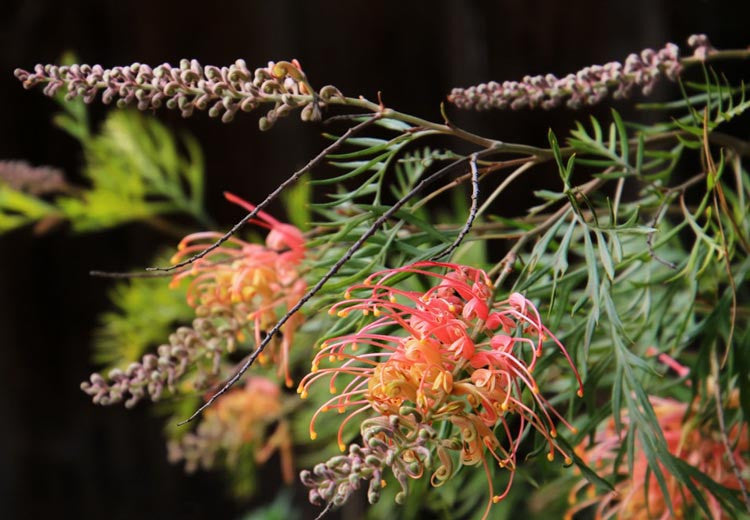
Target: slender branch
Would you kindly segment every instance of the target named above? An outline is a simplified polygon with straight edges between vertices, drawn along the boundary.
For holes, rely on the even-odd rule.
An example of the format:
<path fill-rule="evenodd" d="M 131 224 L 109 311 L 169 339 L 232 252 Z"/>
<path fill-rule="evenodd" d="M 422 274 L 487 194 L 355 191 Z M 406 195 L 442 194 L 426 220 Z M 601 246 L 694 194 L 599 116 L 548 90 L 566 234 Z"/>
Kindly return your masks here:
<path fill-rule="evenodd" d="M 443 257 L 449 257 L 461 243 L 470 230 L 477 216 L 479 189 L 479 175 L 477 165 L 477 154 L 475 153 L 470 156 L 469 164 L 470 168 L 472 189 L 471 196 L 471 204 L 467 220 L 454 241 L 448 248 L 441 253 L 432 258 L 436 260 Z"/>
<path fill-rule="evenodd" d="M 382 225 L 396 213 L 412 198 L 425 187 L 443 177 L 469 160 L 469 158 L 461 158 L 427 177 L 418 183 L 414 188 L 395 203 L 377 219 L 371 226 L 343 255 L 294 306 L 292 306 L 266 334 L 255 350 L 218 392 L 214 394 L 186 420 L 177 425 L 182 425 L 196 418 L 217 399 L 232 387 L 250 367 L 280 330 L 282 326 L 312 298 L 339 270 L 361 247 L 369 238 L 373 236 Z M 477 158 L 499 152 L 494 147 L 475 153 Z"/>
<path fill-rule="evenodd" d="M 714 398 L 716 402 L 716 410 L 720 431 L 722 443 L 723 445 L 732 470 L 739 484 L 740 491 L 744 501 L 747 513 L 750 513 L 750 499 L 745 482 L 736 462 L 728 437 L 723 413 L 724 409 L 721 396 L 718 361 L 715 350 L 711 358 L 711 370 L 714 380 Z"/>
<path fill-rule="evenodd" d="M 656 232 L 655 229 L 647 234 L 646 242 L 649 255 L 652 259 L 673 270 L 677 269 L 676 264 L 660 257 L 655 251 L 653 243 Z M 651 227 L 655 227 L 658 222 L 660 221 L 667 206 L 666 203 L 669 197 L 665 197 L 649 225 Z"/>
<path fill-rule="evenodd" d="M 327 503 L 327 504 L 325 508 L 316 516 L 315 520 L 320 520 L 330 511 L 334 504 L 333 505 L 333 500 L 332 500 Z"/>
<path fill-rule="evenodd" d="M 671 187 L 666 190 L 664 198 L 658 207 L 654 217 L 648 225 L 654 228 L 661 219 L 670 206 L 668 203 L 671 195 L 677 193 L 684 194 L 685 190 L 701 181 L 705 178 L 705 174 L 701 173 L 692 177 L 679 185 Z M 647 233 L 646 242 L 649 255 L 652 259 L 660 263 L 673 270 L 677 268 L 675 264 L 662 258 L 656 254 L 653 244 L 656 230 Z"/>
<path fill-rule="evenodd" d="M 189 270 L 191 268 L 187 268 L 172 272 L 144 272 L 140 271 L 136 272 L 113 272 L 94 270 L 89 271 L 89 275 L 93 277 L 120 279 L 145 278 L 156 278 L 171 277 Z"/>
<path fill-rule="evenodd" d="M 414 204 L 413 209 L 416 210 L 422 207 L 441 194 L 461 184 L 472 177 L 470 172 L 457 177 L 453 180 L 430 193 Z M 531 156 L 494 163 L 480 170 L 479 181 L 483 180 L 485 176 L 496 171 L 518 165 L 536 161 L 542 161 L 547 159 L 536 159 L 534 156 Z"/>
<path fill-rule="evenodd" d="M 750 47 L 746 49 L 736 49 L 718 50 L 708 53 L 705 58 L 693 57 L 689 57 L 681 59 L 680 62 L 683 66 L 689 66 L 707 62 L 710 61 L 717 61 L 727 59 L 746 59 L 750 58 Z"/>
<path fill-rule="evenodd" d="M 535 236 L 547 229 L 564 216 L 570 209 L 570 203 L 569 201 L 557 211 L 540 224 L 521 235 L 508 252 L 487 274 L 491 277 L 499 273 L 499 275 L 493 284 L 496 288 L 500 286 L 512 270 L 510 266 L 514 263 L 519 252 L 531 237 Z M 575 195 L 585 195 L 603 185 L 607 179 L 600 178 L 596 178 L 578 187 Z"/>
<path fill-rule="evenodd" d="M 536 161 L 530 161 L 524 163 L 520 166 L 504 179 L 491 195 L 487 199 L 479 209 L 477 213 L 479 215 L 483 214 L 490 205 L 512 182 L 537 163 Z"/>
<path fill-rule="evenodd" d="M 179 263 L 166 267 L 153 267 L 147 268 L 147 271 L 171 271 L 189 265 L 198 260 L 204 257 L 219 247 L 235 234 L 262 210 L 280 195 L 283 191 L 294 183 L 301 177 L 325 159 L 326 156 L 340 147 L 349 137 L 370 125 L 380 118 L 382 114 L 376 113 L 375 115 L 353 127 L 351 127 L 338 139 L 333 143 L 327 147 L 311 160 L 303 167 L 283 182 L 249 213 L 238 222 L 226 233 L 214 243 L 199 253 Z"/>

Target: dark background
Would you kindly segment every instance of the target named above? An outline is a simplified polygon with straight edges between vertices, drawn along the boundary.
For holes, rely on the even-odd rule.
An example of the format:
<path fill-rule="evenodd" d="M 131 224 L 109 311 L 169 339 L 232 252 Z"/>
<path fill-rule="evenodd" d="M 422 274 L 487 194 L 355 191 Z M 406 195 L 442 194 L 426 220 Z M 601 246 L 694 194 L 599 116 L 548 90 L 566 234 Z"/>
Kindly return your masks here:
<path fill-rule="evenodd" d="M 56 106 L 38 90 L 24 91 L 12 75 L 13 68 L 56 61 L 64 50 L 73 50 L 83 62 L 112 66 L 138 61 L 153 64 L 193 57 L 205 64 L 227 65 L 242 56 L 251 68 L 273 60 L 298 58 L 314 85 L 334 84 L 348 95 L 365 95 L 373 100 L 380 89 L 388 106 L 433 120 L 440 120 L 438 106 L 452 86 L 466 86 L 487 80 L 519 79 L 525 74 L 551 72 L 561 75 L 586 65 L 624 58 L 628 53 L 672 41 L 684 47 L 688 34 L 705 31 L 718 48 L 750 45 L 750 2 L 744 1 L 494 1 L 270 1 L 202 2 L 73 0 L 5 2 L 0 17 L 0 159 L 28 159 L 32 164 L 61 166 L 72 179 L 79 179 L 80 151 L 75 142 L 49 123 Z M 151 416 L 147 405 L 128 412 L 121 407 L 95 408 L 77 386 L 95 368 L 89 363 L 92 326 L 107 303 L 108 282 L 87 277 L 88 269 L 130 270 L 147 265 L 160 235 L 135 223 L 106 233 L 74 235 L 65 227 L 39 238 L 24 228 L 0 237 L 0 515 L 4 518 L 235 518 L 250 505 L 233 503 L 220 473 L 186 476 L 166 461 L 161 419 Z M 279 177 L 302 165 L 322 147 L 318 128 L 290 117 L 265 134 L 257 130 L 257 114 L 241 114 L 228 126 L 200 114 L 184 122 L 176 113 L 161 111 L 158 116 L 175 128 L 189 128 L 203 145 L 207 162 L 207 207 L 224 226 L 239 216 L 220 196 L 226 188 L 256 203 L 274 187 Z M 543 145 L 548 125 L 564 131 L 579 114 L 562 109 L 549 113 L 461 113 L 450 111 L 458 124 L 491 138 Z M 275 463 L 271 462 L 257 504 L 276 493 Z M 629 114 L 632 103 L 618 102 L 616 107 Z M 92 113 L 99 119 L 106 109 L 96 105 Z M 299 502 L 306 502 L 300 489 L 295 491 Z"/>

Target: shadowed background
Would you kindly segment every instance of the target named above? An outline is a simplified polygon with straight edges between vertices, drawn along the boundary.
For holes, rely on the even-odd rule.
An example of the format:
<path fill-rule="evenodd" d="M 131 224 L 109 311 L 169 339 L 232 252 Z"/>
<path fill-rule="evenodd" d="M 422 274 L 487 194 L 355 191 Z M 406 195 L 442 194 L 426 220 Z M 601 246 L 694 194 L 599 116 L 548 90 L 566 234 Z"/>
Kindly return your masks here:
<path fill-rule="evenodd" d="M 362 94 L 374 100 L 379 89 L 387 105 L 431 120 L 440 120 L 439 105 L 451 88 L 490 80 L 520 79 L 523 75 L 550 72 L 560 76 L 589 64 L 623 59 L 630 52 L 672 41 L 684 48 L 688 34 L 704 31 L 720 49 L 749 45 L 750 2 L 719 2 L 634 0 L 626 2 L 463 1 L 437 0 L 363 2 L 294 0 L 214 2 L 68 0 L 5 2 L 0 28 L 0 159 L 26 159 L 34 165 L 60 166 L 72 180 L 80 181 L 81 151 L 74 140 L 49 123 L 57 107 L 38 90 L 24 91 L 12 75 L 13 68 L 56 61 L 66 49 L 75 52 L 81 61 L 108 67 L 138 61 L 154 65 L 195 57 L 203 64 L 225 65 L 242 56 L 251 69 L 273 60 L 298 58 L 314 85 L 333 84 L 350 97 Z M 74 235 L 64 226 L 38 238 L 27 227 L 0 237 L 0 510 L 4 518 L 70 517 L 75 518 L 233 518 L 276 494 L 278 478 L 276 460 L 267 463 L 257 499 L 245 504 L 232 501 L 220 472 L 185 476 L 180 467 L 167 464 L 161 420 L 143 406 L 127 412 L 121 406 L 95 407 L 77 387 L 94 368 L 89 361 L 92 327 L 107 304 L 108 281 L 88 278 L 88 269 L 129 270 L 146 266 L 163 235 L 134 223 L 106 233 Z M 261 200 L 282 178 L 305 163 L 323 145 L 319 126 L 301 123 L 296 115 L 283 119 L 268 133 L 257 131 L 257 113 L 241 114 L 228 126 L 201 113 L 184 122 L 177 113 L 163 110 L 156 115 L 173 128 L 188 128 L 199 140 L 206 156 L 206 207 L 222 225 L 229 225 L 239 214 L 220 195 L 226 189 L 254 202 Z M 456 123 L 484 136 L 530 144 L 545 144 L 547 126 L 565 131 L 579 115 L 568 111 L 463 113 L 450 109 Z M 97 122 L 108 109 L 96 105 L 90 111 Z M 294 501 L 305 503 L 304 490 L 297 488 Z M 632 103 L 618 102 L 614 105 L 628 114 Z M 519 200 L 509 191 L 507 201 Z"/>

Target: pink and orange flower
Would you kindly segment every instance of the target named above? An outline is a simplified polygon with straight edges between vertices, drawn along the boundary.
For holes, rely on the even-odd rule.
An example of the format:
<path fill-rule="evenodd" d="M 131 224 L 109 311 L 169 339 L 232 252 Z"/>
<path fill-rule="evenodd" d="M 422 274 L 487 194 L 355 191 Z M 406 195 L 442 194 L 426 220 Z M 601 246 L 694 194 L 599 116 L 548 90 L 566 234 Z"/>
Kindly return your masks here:
<path fill-rule="evenodd" d="M 285 310 L 296 304 L 307 289 L 306 281 L 300 276 L 300 265 L 306 254 L 305 240 L 300 230 L 292 225 L 281 222 L 261 210 L 252 223 L 270 230 L 264 244 L 249 243 L 233 236 L 221 246 L 193 263 L 191 269 L 174 276 L 171 284 L 176 285 L 186 278 L 191 279 L 188 289 L 188 303 L 195 308 L 199 315 L 214 307 L 231 308 L 235 316 L 240 322 L 248 324 L 257 345 L 261 341 L 262 333 L 276 323 L 279 309 Z M 260 363 L 272 362 L 279 366 L 279 373 L 284 375 L 287 386 L 293 385 L 289 370 L 289 353 L 296 329 L 301 325 L 303 318 L 298 312 L 288 320 L 281 330 L 281 340 L 270 344 L 259 358 Z M 207 231 L 188 235 L 180 243 L 171 262 L 176 263 L 204 250 L 219 237 L 221 233 Z M 248 211 L 254 210 L 255 206 L 230 193 L 224 193 L 227 199 Z"/>
<path fill-rule="evenodd" d="M 398 416 L 403 406 L 414 407 L 427 424 L 447 423 L 461 450 L 461 465 L 483 465 L 487 475 L 491 498 L 488 506 L 503 499 L 510 488 L 520 443 L 529 426 L 537 430 L 548 443 L 550 461 L 560 452 L 567 464 L 572 462 L 555 440 L 557 421 L 575 430 L 544 398 L 533 374 L 548 339 L 562 352 L 577 378 L 579 396 L 583 393 L 580 378 L 565 348 L 542 323 L 538 310 L 528 299 L 515 292 L 503 301 L 494 301 L 492 282 L 483 270 L 455 264 L 429 261 L 377 273 L 346 291 L 345 300 L 335 304 L 329 313 L 343 317 L 357 311 L 375 318 L 355 333 L 331 339 L 323 343 L 312 364 L 312 370 L 299 385 L 298 392 L 305 398 L 311 385 L 322 379 L 328 379 L 331 393 L 336 394 L 319 408 L 311 420 L 310 435 L 316 437 L 315 424 L 320 414 L 332 409 L 348 414 L 341 424 L 338 435 L 339 446 L 344 452 L 343 432 L 345 425 L 360 414 L 367 412 L 386 417 Z M 494 495 L 487 454 L 501 467 L 512 472 L 504 493 Z M 438 284 L 425 291 L 403 289 L 394 284 L 405 275 L 418 275 L 437 280 Z M 343 381 L 341 392 L 336 383 Z"/>
<path fill-rule="evenodd" d="M 275 453 L 279 451 L 283 478 L 286 483 L 292 483 L 293 477 L 292 438 L 286 419 L 282 393 L 277 383 L 261 376 L 250 376 L 243 388 L 237 388 L 220 397 L 214 406 L 207 410 L 195 432 L 188 433 L 168 445 L 170 462 L 185 461 L 187 471 L 191 472 L 201 466 L 207 469 L 213 467 L 217 456 L 224 455 L 228 467 L 234 466 L 243 449 L 249 446 L 256 462 L 260 464 L 264 463 Z"/>
<path fill-rule="evenodd" d="M 614 491 L 599 495 L 594 485 L 583 479 L 571 490 L 569 498 L 571 506 L 565 516 L 571 520 L 577 512 L 594 507 L 594 518 L 601 520 L 615 517 L 636 520 L 659 519 L 666 520 L 672 516 L 661 488 L 649 467 L 645 453 L 637 441 L 632 471 L 628 470 L 628 463 L 618 457 L 630 422 L 627 412 L 622 414 L 623 429 L 618 433 L 615 427 L 614 419 L 610 419 L 602 430 L 597 433 L 593 445 L 586 441 L 575 449 L 581 458 L 603 476 L 614 475 L 618 477 Z M 690 405 L 673 399 L 651 396 L 650 400 L 667 444 L 669 452 L 707 475 L 720 484 L 730 489 L 739 490 L 740 484 L 729 462 L 719 431 L 692 418 Z M 685 517 L 695 505 L 694 496 L 664 466 L 660 464 L 674 512 L 679 517 Z M 745 482 L 749 485 L 747 456 L 750 446 L 747 424 L 743 424 L 741 428 L 735 427 L 728 432 L 729 444 L 733 450 L 732 455 Z M 728 518 L 717 499 L 709 493 L 704 493 L 714 519 Z"/>

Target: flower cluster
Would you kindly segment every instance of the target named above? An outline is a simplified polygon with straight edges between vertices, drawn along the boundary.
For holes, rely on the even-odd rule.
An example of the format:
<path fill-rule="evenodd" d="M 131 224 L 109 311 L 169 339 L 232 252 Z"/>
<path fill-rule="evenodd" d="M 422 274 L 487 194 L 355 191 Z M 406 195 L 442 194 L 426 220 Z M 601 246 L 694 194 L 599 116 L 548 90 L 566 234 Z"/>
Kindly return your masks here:
<path fill-rule="evenodd" d="M 277 310 L 294 306 L 306 292 L 307 284 L 298 271 L 306 251 L 304 237 L 297 227 L 280 222 L 261 210 L 253 223 L 270 230 L 263 245 L 246 242 L 233 236 L 223 245 L 192 264 L 192 269 L 176 275 L 171 283 L 177 286 L 183 278 L 192 278 L 188 290 L 188 303 L 200 313 L 215 307 L 231 307 L 238 319 L 251 325 L 256 345 L 261 342 L 263 332 L 277 323 Z M 258 359 L 262 364 L 271 361 L 279 367 L 279 372 L 284 374 L 286 384 L 291 387 L 293 383 L 289 371 L 289 354 L 295 331 L 304 319 L 299 312 L 290 318 L 281 329 L 281 339 L 275 338 Z M 186 236 L 178 246 L 179 252 L 171 259 L 174 264 L 203 250 L 222 234 L 214 232 L 201 232 Z M 224 193 L 227 199 L 250 212 L 256 207 L 229 193 Z"/>
<path fill-rule="evenodd" d="M 59 169 L 47 166 L 42 166 L 34 167 L 25 161 L 0 161 L 0 185 L 4 184 L 15 190 L 37 196 L 67 191 L 69 187 L 64 178 L 63 172 Z"/>
<path fill-rule="evenodd" d="M 270 128 L 276 120 L 297 108 L 301 108 L 301 120 L 318 120 L 321 116 L 321 108 L 334 97 L 341 97 L 341 93 L 333 86 L 323 87 L 318 94 L 314 92 L 298 62 L 269 62 L 268 66 L 251 71 L 241 58 L 228 67 L 201 66 L 197 60 L 182 59 L 178 68 L 167 63 L 154 67 L 138 63 L 106 69 L 99 65 L 86 64 L 65 66 L 36 64 L 32 72 L 16 68 L 15 75 L 28 89 L 43 83 L 45 95 L 52 96 L 63 87 L 66 91 L 66 99 L 80 97 L 87 103 L 91 103 L 101 91 L 102 101 L 106 104 L 116 101 L 120 108 L 134 103 L 141 110 L 156 109 L 164 105 L 171 109 L 179 109 L 184 117 L 189 117 L 196 110 L 207 110 L 211 117 L 221 116 L 223 122 L 230 122 L 238 111 L 252 111 L 261 104 L 271 103 L 275 106 L 258 122 L 262 130 Z"/>
<path fill-rule="evenodd" d="M 644 95 L 648 95 L 662 75 L 675 82 L 682 70 L 678 46 L 669 42 L 661 50 L 645 49 L 639 54 L 629 54 L 624 63 L 610 62 L 604 65 L 594 65 L 586 67 L 574 74 L 569 74 L 561 79 L 552 74 L 523 77 L 522 81 L 489 82 L 467 88 L 454 88 L 447 99 L 459 108 L 476 110 L 538 108 L 551 109 L 565 104 L 568 108 L 577 109 L 584 105 L 593 105 L 599 103 L 614 89 L 613 97 L 617 99 L 629 96 L 634 88 L 640 88 Z M 705 35 L 692 35 L 687 42 L 694 50 L 694 58 L 703 59 L 713 50 Z"/>
<path fill-rule="evenodd" d="M 234 389 L 218 399 L 213 407 L 207 410 L 196 430 L 168 443 L 168 458 L 173 464 L 184 460 L 186 471 L 192 472 L 199 468 L 209 469 L 214 466 L 217 456 L 224 455 L 227 466 L 233 467 L 243 451 L 249 447 L 256 462 L 261 464 L 266 462 L 277 450 L 281 456 L 282 475 L 286 483 L 293 481 L 292 440 L 288 425 L 284 418 L 284 410 L 280 389 L 275 382 L 260 376 L 250 376 L 244 388 Z"/>
<path fill-rule="evenodd" d="M 338 435 L 339 446 L 344 452 L 343 429 L 358 414 L 371 410 L 378 418 L 404 417 L 404 407 L 414 410 L 421 420 L 401 423 L 402 428 L 412 427 L 411 439 L 439 423 L 445 424 L 449 444 L 460 447 L 460 465 L 483 465 L 488 478 L 492 503 L 501 500 L 509 490 L 523 433 L 530 426 L 537 430 L 548 443 L 550 461 L 558 451 L 568 464 L 571 460 L 556 442 L 556 420 L 573 429 L 542 395 L 533 373 L 547 340 L 552 340 L 566 357 L 578 380 L 578 394 L 583 395 L 580 379 L 565 349 L 542 323 L 538 311 L 530 301 L 516 292 L 504 301 L 494 301 L 492 283 L 484 271 L 450 263 L 421 262 L 377 273 L 347 290 L 345 300 L 334 305 L 330 312 L 341 317 L 357 311 L 375 319 L 355 333 L 325 341 L 313 361 L 312 370 L 299 385 L 298 392 L 306 398 L 310 386 L 321 379 L 328 379 L 331 393 L 337 394 L 315 412 L 310 425 L 311 438 L 316 438 L 315 423 L 320 414 L 332 409 L 349 415 L 342 421 Z M 409 273 L 439 280 L 437 285 L 423 292 L 404 289 L 388 284 Z M 512 474 L 503 494 L 493 495 L 488 456 Z M 442 484 L 453 471 L 441 456 L 441 468 L 432 478 L 433 485 Z M 380 439 L 396 454 L 413 450 L 398 443 L 398 435 Z M 317 487 L 311 491 L 311 499 L 327 494 Z M 340 392 L 336 382 L 341 379 L 345 380 Z M 446 270 L 444 275 L 431 269 Z M 327 360 L 331 367 L 320 366 Z M 307 479 L 308 486 L 317 481 Z"/>
<path fill-rule="evenodd" d="M 292 307 L 306 291 L 306 283 L 299 274 L 299 266 L 305 255 L 305 242 L 301 232 L 294 226 L 280 222 L 264 212 L 260 212 L 255 224 L 270 229 L 265 245 L 249 243 L 235 237 L 192 264 L 192 268 L 174 276 L 172 283 L 176 287 L 184 278 L 192 278 L 188 291 L 188 303 L 195 307 L 197 317 L 192 327 L 182 327 L 169 337 L 170 343 L 159 347 L 156 354 L 146 354 L 140 362 L 133 362 L 125 370 L 113 369 L 106 378 L 97 373 L 91 375 L 90 380 L 81 384 L 82 390 L 93 397 L 95 403 L 105 405 L 126 400 L 126 406 L 131 407 L 148 394 L 152 400 L 158 400 L 166 388 L 174 392 L 176 383 L 189 371 L 195 372 L 189 386 L 201 390 L 211 383 L 211 378 L 219 374 L 223 357 L 251 335 L 258 345 L 264 331 L 276 323 L 277 310 Z M 302 316 L 296 313 L 281 329 L 282 337 L 270 344 L 259 359 L 261 363 L 274 361 L 289 387 L 293 384 L 289 371 L 289 352 L 296 330 L 302 322 Z M 179 251 L 173 258 L 174 263 L 205 249 L 220 233 L 202 232 L 189 235 L 178 246 Z M 255 207 L 227 192 L 226 198 L 249 211 Z"/>
<path fill-rule="evenodd" d="M 651 471 L 645 454 L 638 442 L 631 472 L 620 454 L 629 420 L 628 415 L 623 413 L 623 430 L 618 433 L 613 419 L 609 420 L 603 429 L 597 433 L 593 445 L 586 441 L 576 449 L 577 453 L 600 474 L 612 474 L 618 477 L 614 491 L 599 496 L 594 486 L 583 479 L 571 490 L 570 497 L 571 506 L 566 515 L 570 519 L 579 511 L 595 506 L 595 517 L 604 519 L 613 517 L 637 519 L 659 518 L 666 519 L 671 517 L 663 492 Z M 706 425 L 690 419 L 690 408 L 688 404 L 676 400 L 651 396 L 650 400 L 671 454 L 682 459 L 720 484 L 730 489 L 739 490 L 741 486 L 726 457 L 727 453 L 719 432 Z M 660 464 L 674 511 L 680 517 L 687 515 L 694 503 L 693 495 L 664 467 Z M 734 427 L 728 434 L 729 443 L 733 450 L 732 454 L 740 472 L 749 484 L 747 456 L 750 444 L 747 425 L 743 424 L 741 428 Z M 713 495 L 706 495 L 714 519 L 726 518 L 720 503 Z"/>

